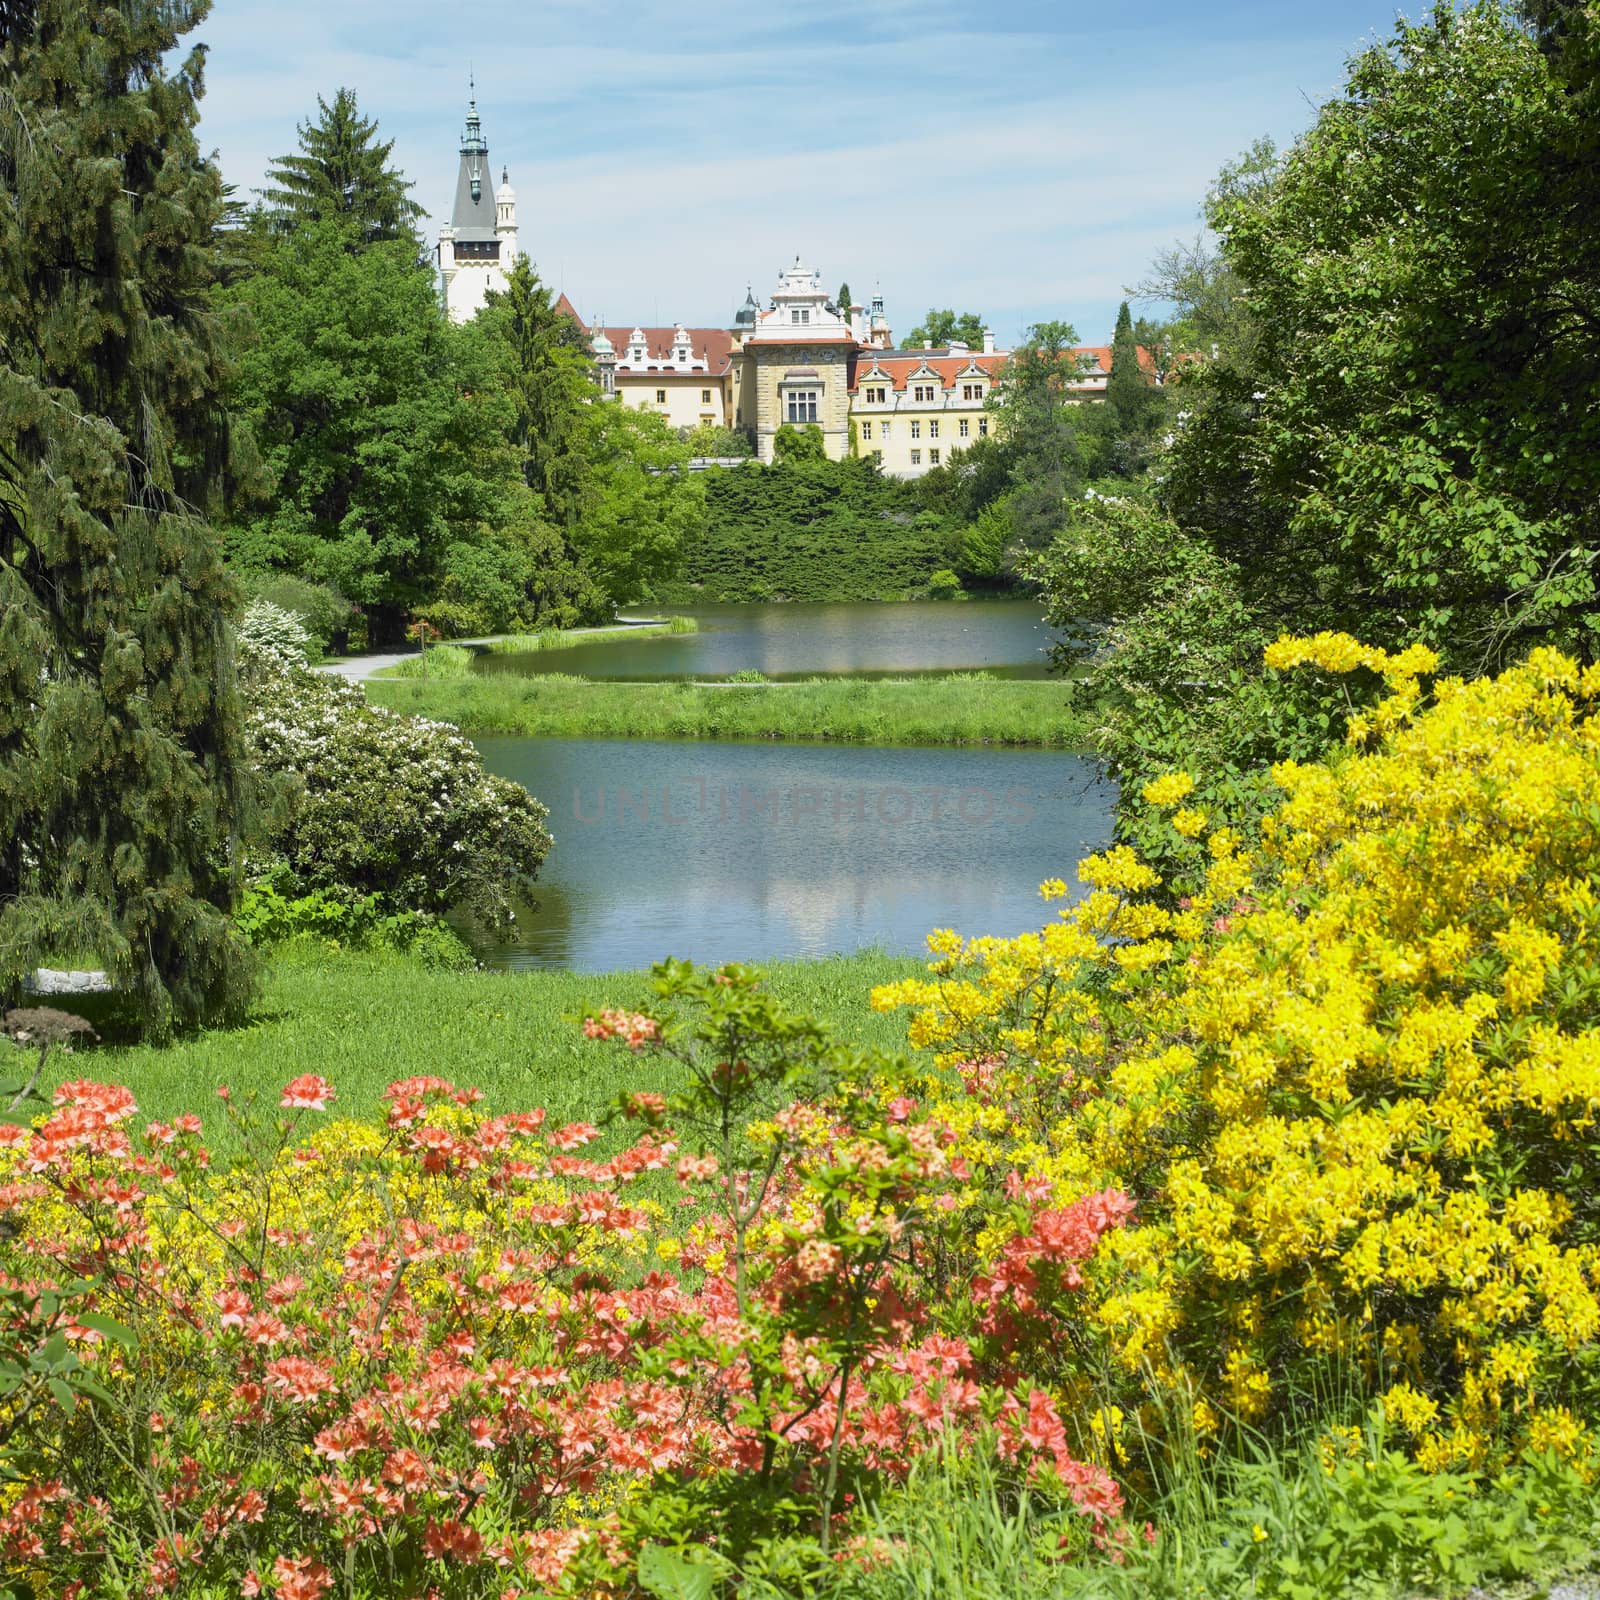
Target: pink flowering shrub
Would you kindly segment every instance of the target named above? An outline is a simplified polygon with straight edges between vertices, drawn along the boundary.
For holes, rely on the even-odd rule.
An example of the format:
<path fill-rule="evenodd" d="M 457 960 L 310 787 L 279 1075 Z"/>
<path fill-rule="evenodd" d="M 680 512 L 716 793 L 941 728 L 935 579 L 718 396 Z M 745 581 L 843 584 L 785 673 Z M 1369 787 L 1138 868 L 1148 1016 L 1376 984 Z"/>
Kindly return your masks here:
<path fill-rule="evenodd" d="M 212 1169 L 198 1115 L 142 1126 L 126 1089 L 82 1080 L 63 1085 L 38 1126 L 0 1128 L 0 1266 L 10 1287 L 93 1283 L 60 1332 L 91 1382 L 71 1406 L 43 1398 L 26 1420 L 30 1482 L 0 1502 L 0 1558 L 11 1575 L 46 1568 L 57 1593 L 165 1594 L 456 1596 L 628 1592 L 642 1542 L 711 1540 L 732 1559 L 759 1534 L 790 1531 L 826 1560 L 860 1501 L 930 1447 L 978 1443 L 1080 1512 L 1084 1541 L 1119 1536 L 1120 1493 L 1102 1467 L 1080 1459 L 1058 1400 L 1003 1350 L 1002 1329 L 1048 1338 L 1101 1234 L 1128 1215 L 1122 1195 L 1102 1194 L 1062 1207 L 999 1196 L 1015 1224 L 997 1263 L 985 1267 L 948 1199 L 964 1178 L 951 1133 L 898 1090 L 893 1066 L 841 1053 L 812 1023 L 785 1013 L 739 968 L 707 974 L 668 964 L 653 1014 L 604 1012 L 585 1031 L 634 1054 L 643 1085 L 624 1096 L 613 1126 L 639 1129 L 629 1142 L 588 1123 L 549 1130 L 540 1110 L 490 1113 L 473 1091 L 436 1076 L 391 1084 L 382 1126 L 331 1122 L 337 1087 L 311 1073 L 286 1085 L 274 1115 L 221 1098 L 252 1154 L 229 1172 Z"/>

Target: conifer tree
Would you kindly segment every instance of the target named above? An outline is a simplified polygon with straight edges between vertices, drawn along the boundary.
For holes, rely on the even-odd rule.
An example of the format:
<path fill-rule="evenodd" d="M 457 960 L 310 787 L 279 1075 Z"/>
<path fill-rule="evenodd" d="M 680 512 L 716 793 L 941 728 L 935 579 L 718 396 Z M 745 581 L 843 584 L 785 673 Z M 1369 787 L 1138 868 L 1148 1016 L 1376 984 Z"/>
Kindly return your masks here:
<path fill-rule="evenodd" d="M 1151 399 L 1151 390 L 1140 364 L 1138 345 L 1128 302 L 1122 301 L 1113 335 L 1111 367 L 1106 390 L 1106 402 L 1116 412 L 1119 424 L 1125 433 L 1138 431 L 1147 414 Z"/>
<path fill-rule="evenodd" d="M 505 290 L 489 292 L 490 323 L 505 341 L 511 359 L 511 388 L 516 417 L 512 438 L 522 453 L 524 480 L 540 498 L 545 516 L 558 527 L 569 528 L 578 520 L 588 482 L 583 413 L 593 395 L 588 376 L 590 357 L 572 345 L 576 324 L 553 304 L 553 297 L 525 255 L 519 255 L 507 276 Z"/>
<path fill-rule="evenodd" d="M 213 534 L 197 510 L 226 479 L 228 438 L 217 397 L 223 360 L 207 301 L 222 183 L 195 143 L 203 52 L 173 53 L 209 8 L 206 0 L 40 0 L 0 12 L 0 495 L 0 993 L 12 994 L 35 964 L 90 953 L 141 999 L 152 1031 L 239 1008 L 249 992 L 249 955 L 230 927 L 243 784 L 227 611 L 232 595 Z"/>
<path fill-rule="evenodd" d="M 275 159 L 268 173 L 268 187 L 259 192 L 276 226 L 287 232 L 309 223 L 333 220 L 348 222 L 363 244 L 409 237 L 423 209 L 409 197 L 413 184 L 388 163 L 394 141 L 376 142 L 377 122 L 360 116 L 355 91 L 340 87 L 331 105 L 318 95 L 319 118 L 298 125 L 300 151 Z"/>

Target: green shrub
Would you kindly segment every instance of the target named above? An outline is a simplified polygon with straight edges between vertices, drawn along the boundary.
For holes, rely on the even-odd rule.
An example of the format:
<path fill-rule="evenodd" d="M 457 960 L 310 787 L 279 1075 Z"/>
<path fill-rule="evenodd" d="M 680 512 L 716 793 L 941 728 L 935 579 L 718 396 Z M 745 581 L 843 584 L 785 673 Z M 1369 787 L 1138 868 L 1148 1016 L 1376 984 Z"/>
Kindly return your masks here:
<path fill-rule="evenodd" d="M 239 578 L 248 598 L 253 601 L 266 601 L 296 616 L 322 654 L 347 644 L 352 625 L 356 618 L 356 608 L 331 586 L 284 573 L 245 573 Z"/>
<path fill-rule="evenodd" d="M 870 460 L 801 459 L 769 467 L 753 466 L 705 472 L 705 526 L 686 553 L 684 596 L 717 602 L 785 599 L 803 601 L 899 598 L 926 587 L 934 572 L 951 564 L 946 526 L 941 517 L 919 509 L 907 486 L 885 477 Z"/>
<path fill-rule="evenodd" d="M 963 593 L 960 579 L 956 573 L 948 569 L 942 569 L 931 574 L 927 584 L 929 598 L 937 600 L 950 600 L 962 598 Z"/>
<path fill-rule="evenodd" d="M 466 970 L 475 965 L 470 949 L 455 931 L 432 915 L 414 911 L 388 912 L 376 895 L 358 896 L 315 890 L 305 894 L 294 893 L 292 876 L 282 870 L 246 887 L 234 917 L 236 927 L 253 946 L 264 949 L 296 940 L 311 940 L 335 950 L 392 951 L 417 957 L 429 968 Z"/>
<path fill-rule="evenodd" d="M 442 638 L 449 639 L 476 637 L 495 632 L 494 621 L 481 606 L 466 602 L 447 600 L 436 600 L 417 608 L 415 615 L 435 628 Z"/>
<path fill-rule="evenodd" d="M 244 676 L 247 736 L 258 769 L 276 794 L 269 844 L 301 894 L 320 889 L 336 895 L 375 896 L 386 913 L 409 910 L 433 913 L 463 907 L 493 927 L 509 924 L 514 901 L 530 887 L 552 842 L 544 826 L 547 809 L 518 785 L 486 774 L 475 747 L 455 728 L 373 708 L 358 688 L 323 673 L 256 670 Z"/>
<path fill-rule="evenodd" d="M 267 670 L 285 670 L 304 665 L 309 657 L 312 639 L 298 616 L 268 600 L 256 599 L 247 606 L 237 625 L 237 639 L 241 664 L 247 669 L 255 665 Z"/>

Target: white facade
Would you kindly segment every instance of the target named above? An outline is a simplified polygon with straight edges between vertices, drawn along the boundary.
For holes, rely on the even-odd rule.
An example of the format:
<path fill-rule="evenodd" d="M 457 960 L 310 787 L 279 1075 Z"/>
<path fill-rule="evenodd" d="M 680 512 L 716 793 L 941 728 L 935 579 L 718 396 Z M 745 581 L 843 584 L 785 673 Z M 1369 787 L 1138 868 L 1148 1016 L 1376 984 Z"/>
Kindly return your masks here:
<path fill-rule="evenodd" d="M 460 166 L 450 224 L 440 231 L 437 256 L 442 291 L 448 314 L 456 322 L 468 321 L 484 307 L 489 290 L 504 290 L 508 272 L 519 251 L 515 193 L 503 167 L 499 187 L 491 193 L 488 149 L 473 99 L 460 149 Z"/>

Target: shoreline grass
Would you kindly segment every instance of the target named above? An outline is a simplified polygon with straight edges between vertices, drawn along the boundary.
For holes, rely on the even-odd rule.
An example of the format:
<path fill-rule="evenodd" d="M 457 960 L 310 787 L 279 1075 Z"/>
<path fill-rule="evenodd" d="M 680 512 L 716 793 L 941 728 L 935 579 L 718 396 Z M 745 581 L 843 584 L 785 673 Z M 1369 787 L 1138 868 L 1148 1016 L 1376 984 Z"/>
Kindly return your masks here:
<path fill-rule="evenodd" d="M 478 654 L 511 655 L 542 653 L 620 637 L 651 638 L 698 633 L 700 624 L 694 617 L 676 616 L 663 623 L 630 624 L 572 632 L 550 628 L 534 633 L 499 636 L 472 644 L 442 642 L 382 670 L 377 676 L 406 679 L 463 678 L 471 675 Z"/>
<path fill-rule="evenodd" d="M 62 1004 L 90 1018 L 107 1042 L 51 1057 L 41 1089 L 47 1095 L 63 1080 L 83 1077 L 122 1084 L 134 1092 L 142 1118 L 171 1119 L 188 1110 L 203 1114 L 207 1144 L 221 1160 L 237 1153 L 238 1140 L 214 1100 L 216 1086 L 227 1084 L 238 1099 L 258 1091 L 261 1107 L 273 1116 L 283 1084 L 304 1073 L 321 1073 L 336 1086 L 335 1116 L 373 1120 L 384 1113 L 379 1097 L 388 1083 L 414 1075 L 439 1075 L 482 1090 L 492 1110 L 546 1108 L 553 1124 L 600 1119 L 631 1068 L 584 1039 L 576 1017 L 609 1006 L 633 1006 L 647 994 L 647 971 L 587 974 L 561 970 L 459 972 L 429 968 L 408 955 L 347 952 L 309 938 L 276 948 L 267 959 L 261 991 L 242 1026 L 207 1029 L 165 1045 L 119 1042 L 118 1001 L 113 996 L 75 996 Z M 777 998 L 829 1025 L 841 1040 L 865 1047 L 905 1048 L 905 1019 L 898 1014 L 873 1013 L 867 1000 L 872 987 L 925 971 L 923 961 L 870 949 L 852 955 L 759 964 Z"/>
<path fill-rule="evenodd" d="M 620 623 L 613 625 L 580 630 L 543 629 L 535 632 L 497 636 L 486 641 L 479 647 L 491 654 L 520 654 L 575 647 L 612 638 L 650 638 L 696 634 L 700 631 L 699 620 L 691 616 L 677 615 L 660 622 Z"/>
<path fill-rule="evenodd" d="M 1067 706 L 1063 685 L 1053 680 L 997 680 L 969 674 L 910 679 L 814 679 L 801 682 L 728 686 L 693 683 L 613 683 L 561 676 L 465 675 L 446 677 L 370 678 L 363 685 L 374 704 L 454 724 L 470 734 L 542 737 L 701 740 L 772 740 L 897 745 L 1013 746 L 1084 750 L 1092 743 L 1093 718 Z"/>

